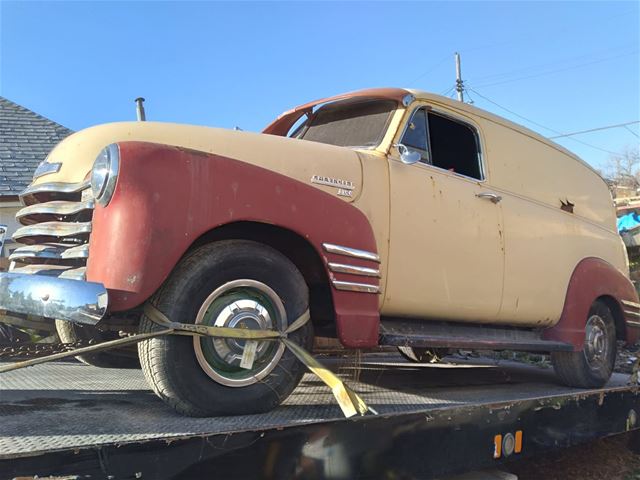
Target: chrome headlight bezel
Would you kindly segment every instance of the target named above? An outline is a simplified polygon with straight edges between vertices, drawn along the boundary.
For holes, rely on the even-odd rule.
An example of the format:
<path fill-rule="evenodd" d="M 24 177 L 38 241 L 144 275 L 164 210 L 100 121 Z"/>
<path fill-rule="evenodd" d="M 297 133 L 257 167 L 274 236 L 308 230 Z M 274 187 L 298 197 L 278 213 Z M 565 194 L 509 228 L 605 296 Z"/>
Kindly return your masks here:
<path fill-rule="evenodd" d="M 101 150 L 94 162 L 90 176 L 90 181 L 92 193 L 94 198 L 100 205 L 105 206 L 109 203 L 114 193 L 119 172 L 120 160 L 120 154 L 118 144 L 111 144 Z"/>

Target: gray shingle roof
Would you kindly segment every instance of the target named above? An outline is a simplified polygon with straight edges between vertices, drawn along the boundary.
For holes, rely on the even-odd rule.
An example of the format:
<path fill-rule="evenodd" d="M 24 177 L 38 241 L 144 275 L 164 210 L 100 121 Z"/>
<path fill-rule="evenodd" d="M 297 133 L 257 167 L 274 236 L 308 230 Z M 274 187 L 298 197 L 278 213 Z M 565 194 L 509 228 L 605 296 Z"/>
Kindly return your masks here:
<path fill-rule="evenodd" d="M 37 166 L 46 156 L 52 148 L 64 138 L 74 132 L 67 128 L 0 96 L 0 196 L 14 196 L 20 193 L 31 182 L 33 173 Z"/>

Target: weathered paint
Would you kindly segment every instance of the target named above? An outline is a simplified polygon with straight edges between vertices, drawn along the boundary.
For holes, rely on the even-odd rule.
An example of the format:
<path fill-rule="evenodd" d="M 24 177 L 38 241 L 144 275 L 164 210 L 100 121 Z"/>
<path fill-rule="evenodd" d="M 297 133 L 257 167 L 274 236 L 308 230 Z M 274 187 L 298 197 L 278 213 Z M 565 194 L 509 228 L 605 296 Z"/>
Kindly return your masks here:
<path fill-rule="evenodd" d="M 585 328 L 589 310 L 594 301 L 600 297 L 606 296 L 611 297 L 618 303 L 620 310 L 624 312 L 622 300 L 638 303 L 638 296 L 635 289 L 629 279 L 608 263 L 598 258 L 586 258 L 579 263 L 572 274 L 567 292 L 561 317 L 557 324 L 543 332 L 543 338 L 572 344 L 575 350 L 582 350 L 585 336 Z M 626 324 L 626 342 L 632 344 L 638 341 L 640 330 Z"/>
<path fill-rule="evenodd" d="M 551 327 L 560 320 L 571 275 L 580 260 L 598 256 L 625 277 L 628 273 L 624 248 L 615 229 L 615 215 L 605 183 L 584 163 L 563 148 L 522 127 L 477 108 L 424 92 L 399 89 L 375 89 L 325 99 L 297 107 L 294 112 L 304 111 L 316 104 L 346 98 L 394 98 L 400 103 L 379 146 L 371 149 L 356 150 L 272 135 L 152 122 L 133 122 L 98 126 L 72 135 L 51 151 L 50 160 L 63 162 L 61 171 L 35 180 L 34 185 L 47 181 L 78 182 L 84 180 L 98 151 L 110 143 L 134 140 L 197 150 L 205 155 L 231 158 L 306 185 L 315 174 L 354 182 L 353 197 L 337 197 L 337 188 L 314 184 L 311 188 L 323 191 L 343 203 L 350 203 L 368 219 L 381 259 L 381 291 L 379 308 L 382 315 L 533 327 Z M 476 182 L 426 164 L 404 165 L 392 145 L 397 142 L 413 108 L 420 104 L 476 126 L 482 143 L 486 180 Z M 232 195 L 228 204 L 217 204 L 221 211 L 210 215 L 231 217 L 242 207 Z M 201 204 L 213 187 L 205 182 L 195 182 L 201 191 L 193 193 L 190 201 Z M 485 191 L 498 193 L 504 199 L 496 205 L 474 196 Z M 146 273 L 135 271 L 126 276 L 130 288 L 144 282 Z M 103 262 L 119 262 L 122 254 L 114 248 Z M 417 100 L 406 108 L 399 102 L 410 91 Z M 573 213 L 561 210 L 563 200 L 575 204 Z M 156 165 L 149 163 L 148 177 L 157 178 Z M 281 125 L 265 131 L 282 134 L 285 128 Z M 194 220 L 173 218 L 176 225 Z M 229 178 L 224 171 L 211 178 Z M 174 172 L 168 168 L 162 173 L 172 178 Z M 179 214 L 191 215 L 188 209 Z M 290 202 L 288 208 L 298 208 Z"/>
<path fill-rule="evenodd" d="M 154 293 L 192 243 L 203 234 L 216 227 L 239 221 L 251 221 L 273 224 L 294 232 L 307 239 L 324 261 L 340 261 L 339 256 L 326 254 L 322 251 L 322 243 L 327 242 L 377 252 L 376 241 L 367 217 L 358 209 L 343 201 L 316 188 L 272 171 L 222 156 L 144 142 L 122 142 L 120 173 L 114 196 L 107 208 L 97 205 L 94 214 L 87 273 L 87 280 L 103 283 L 109 290 L 111 311 L 122 311 L 138 306 Z M 332 290 L 339 339 L 348 347 L 364 347 L 377 345 L 379 317 L 378 295 Z M 348 275 L 328 273 L 329 277 L 347 280 Z M 378 278 L 367 279 L 370 284 L 378 285 Z"/>

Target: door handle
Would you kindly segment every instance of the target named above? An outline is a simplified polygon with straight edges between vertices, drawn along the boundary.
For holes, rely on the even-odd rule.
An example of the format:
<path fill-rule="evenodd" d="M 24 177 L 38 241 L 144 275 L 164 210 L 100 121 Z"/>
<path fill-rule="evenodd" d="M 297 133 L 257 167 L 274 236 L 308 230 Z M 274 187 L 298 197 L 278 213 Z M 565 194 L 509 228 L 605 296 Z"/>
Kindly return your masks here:
<path fill-rule="evenodd" d="M 489 200 L 493 203 L 496 204 L 502 200 L 502 196 L 493 193 L 487 192 L 484 192 L 476 194 L 476 197 Z"/>

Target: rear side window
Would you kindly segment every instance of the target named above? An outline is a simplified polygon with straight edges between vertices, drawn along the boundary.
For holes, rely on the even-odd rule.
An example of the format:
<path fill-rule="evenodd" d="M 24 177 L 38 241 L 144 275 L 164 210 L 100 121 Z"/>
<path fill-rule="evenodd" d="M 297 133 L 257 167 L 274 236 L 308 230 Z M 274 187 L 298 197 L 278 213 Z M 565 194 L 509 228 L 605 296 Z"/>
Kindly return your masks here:
<path fill-rule="evenodd" d="M 428 124 L 431 158 L 431 164 L 437 167 L 472 178 L 479 179 L 483 178 L 481 166 L 481 161 L 477 134 L 473 128 L 468 125 L 431 112 L 428 115 Z"/>

